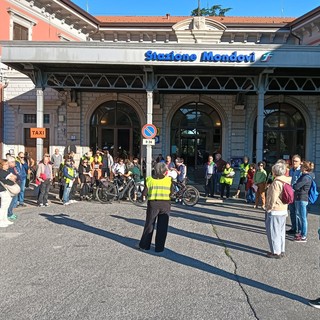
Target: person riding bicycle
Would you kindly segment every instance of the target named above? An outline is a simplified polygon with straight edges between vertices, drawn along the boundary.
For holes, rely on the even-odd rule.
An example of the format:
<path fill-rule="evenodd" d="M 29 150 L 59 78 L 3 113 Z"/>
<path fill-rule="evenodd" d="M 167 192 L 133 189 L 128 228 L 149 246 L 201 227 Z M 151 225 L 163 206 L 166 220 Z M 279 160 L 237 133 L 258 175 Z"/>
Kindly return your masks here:
<path fill-rule="evenodd" d="M 176 164 L 176 169 L 175 169 L 178 175 L 177 176 L 177 182 L 184 184 L 185 184 L 186 176 L 187 172 L 187 168 L 185 164 L 184 163 L 184 159 L 182 158 L 178 158 L 175 160 Z"/>

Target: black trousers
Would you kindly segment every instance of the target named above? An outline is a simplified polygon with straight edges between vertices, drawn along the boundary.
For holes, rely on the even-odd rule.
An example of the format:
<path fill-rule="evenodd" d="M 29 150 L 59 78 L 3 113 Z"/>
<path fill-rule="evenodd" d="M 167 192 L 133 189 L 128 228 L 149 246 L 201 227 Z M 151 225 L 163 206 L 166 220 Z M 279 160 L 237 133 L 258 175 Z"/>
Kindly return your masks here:
<path fill-rule="evenodd" d="M 220 185 L 221 191 L 221 197 L 225 196 L 224 195 L 224 191 L 226 188 L 226 197 L 229 198 L 230 196 L 230 187 L 231 187 L 230 185 L 225 183 L 221 183 Z"/>
<path fill-rule="evenodd" d="M 155 241 L 155 252 L 163 252 L 167 235 L 168 226 L 170 209 L 171 209 L 171 205 L 170 201 L 157 200 L 153 200 L 148 202 L 147 206 L 146 219 L 144 229 L 139 245 L 143 249 L 148 250 L 150 249 L 153 233 L 155 227 L 155 223 L 157 220 L 157 229 Z"/>

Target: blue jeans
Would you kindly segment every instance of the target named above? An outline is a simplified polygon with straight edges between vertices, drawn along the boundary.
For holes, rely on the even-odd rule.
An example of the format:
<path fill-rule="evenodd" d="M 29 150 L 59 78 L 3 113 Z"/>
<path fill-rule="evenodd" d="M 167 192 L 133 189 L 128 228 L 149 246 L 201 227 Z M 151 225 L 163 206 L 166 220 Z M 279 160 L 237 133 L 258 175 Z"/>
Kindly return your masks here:
<path fill-rule="evenodd" d="M 71 187 L 68 187 L 67 183 L 64 187 L 63 196 L 63 202 L 64 204 L 68 202 L 69 202 L 69 197 L 71 189 Z"/>
<path fill-rule="evenodd" d="M 291 230 L 293 230 L 297 233 L 298 232 L 297 223 L 297 217 L 295 203 L 294 201 L 292 204 L 289 204 L 290 217 L 291 223 Z"/>
<path fill-rule="evenodd" d="M 255 194 L 252 188 L 249 188 L 247 192 L 246 197 L 247 203 L 255 203 Z"/>
<path fill-rule="evenodd" d="M 20 184 L 20 189 L 21 189 L 19 194 L 18 195 L 18 201 L 20 205 L 23 204 L 24 204 L 24 199 L 25 189 L 26 183 L 26 179 L 22 179 L 24 180 L 21 180 L 19 186 Z"/>
<path fill-rule="evenodd" d="M 16 196 L 12 197 L 12 199 L 8 209 L 8 217 L 12 216 L 13 214 L 13 209 L 16 208 L 18 199 L 18 195 L 14 195 Z"/>
<path fill-rule="evenodd" d="M 301 236 L 306 238 L 308 229 L 307 214 L 307 208 L 308 202 L 306 201 L 295 201 L 296 215 L 297 219 L 298 231 L 302 230 L 301 231 Z"/>

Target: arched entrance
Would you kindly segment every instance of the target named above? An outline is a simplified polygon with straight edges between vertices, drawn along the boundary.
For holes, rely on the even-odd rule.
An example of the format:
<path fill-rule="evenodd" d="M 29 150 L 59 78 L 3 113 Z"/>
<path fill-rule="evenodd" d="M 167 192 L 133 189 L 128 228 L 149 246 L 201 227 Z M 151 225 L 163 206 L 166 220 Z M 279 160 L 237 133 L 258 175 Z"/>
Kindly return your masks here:
<path fill-rule="evenodd" d="M 265 117 L 264 120 L 264 138 L 263 142 L 264 150 L 264 159 L 268 165 L 273 165 L 278 159 L 282 159 L 290 161 L 292 155 L 299 154 L 303 159 L 305 156 L 306 126 L 305 120 L 301 112 L 293 106 L 287 103 L 273 103 L 266 106 L 264 112 Z M 255 144 L 256 134 L 254 134 L 254 146 Z M 256 131 L 256 123 L 255 125 L 255 133 Z"/>
<path fill-rule="evenodd" d="M 218 114 L 211 106 L 198 102 L 192 102 L 194 103 L 189 103 L 179 108 L 174 115 L 171 122 L 171 155 L 179 157 L 183 157 L 188 169 L 188 176 L 190 177 L 193 171 L 203 170 L 203 165 L 207 160 L 208 154 L 221 153 L 222 129 L 222 123 Z M 200 178 L 204 178 L 202 174 Z"/>
<path fill-rule="evenodd" d="M 101 104 L 92 115 L 90 122 L 90 147 L 94 149 L 99 148 L 107 148 L 114 157 L 132 158 L 134 156 L 140 157 L 141 130 L 141 126 L 139 118 L 134 108 L 125 102 L 117 101 L 108 101 Z"/>

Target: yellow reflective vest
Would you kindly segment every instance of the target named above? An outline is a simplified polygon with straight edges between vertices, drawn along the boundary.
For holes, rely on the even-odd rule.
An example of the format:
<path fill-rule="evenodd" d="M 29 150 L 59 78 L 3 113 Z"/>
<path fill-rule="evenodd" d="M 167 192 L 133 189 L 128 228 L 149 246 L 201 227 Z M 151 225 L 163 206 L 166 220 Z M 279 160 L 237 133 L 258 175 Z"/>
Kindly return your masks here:
<path fill-rule="evenodd" d="M 148 189 L 148 200 L 170 200 L 171 187 L 172 183 L 172 178 L 170 177 L 165 177 L 162 179 L 155 179 L 150 176 L 146 178 L 146 185 Z"/>
<path fill-rule="evenodd" d="M 248 171 L 249 171 L 250 165 L 249 163 L 245 164 L 246 163 L 242 163 L 241 165 L 240 163 L 240 177 L 243 178 L 247 177 Z"/>
<path fill-rule="evenodd" d="M 227 175 L 228 175 L 232 172 L 234 172 L 233 168 L 230 167 L 229 169 L 224 169 L 224 171 L 223 171 L 220 179 L 220 183 L 224 183 L 230 185 L 232 185 L 233 180 L 233 176 L 231 177 L 227 177 Z"/>
<path fill-rule="evenodd" d="M 67 167 L 68 173 L 69 175 L 73 177 L 75 176 L 74 173 L 74 169 L 70 167 Z M 71 179 L 70 179 L 66 177 L 64 177 L 66 184 L 70 183 Z"/>

